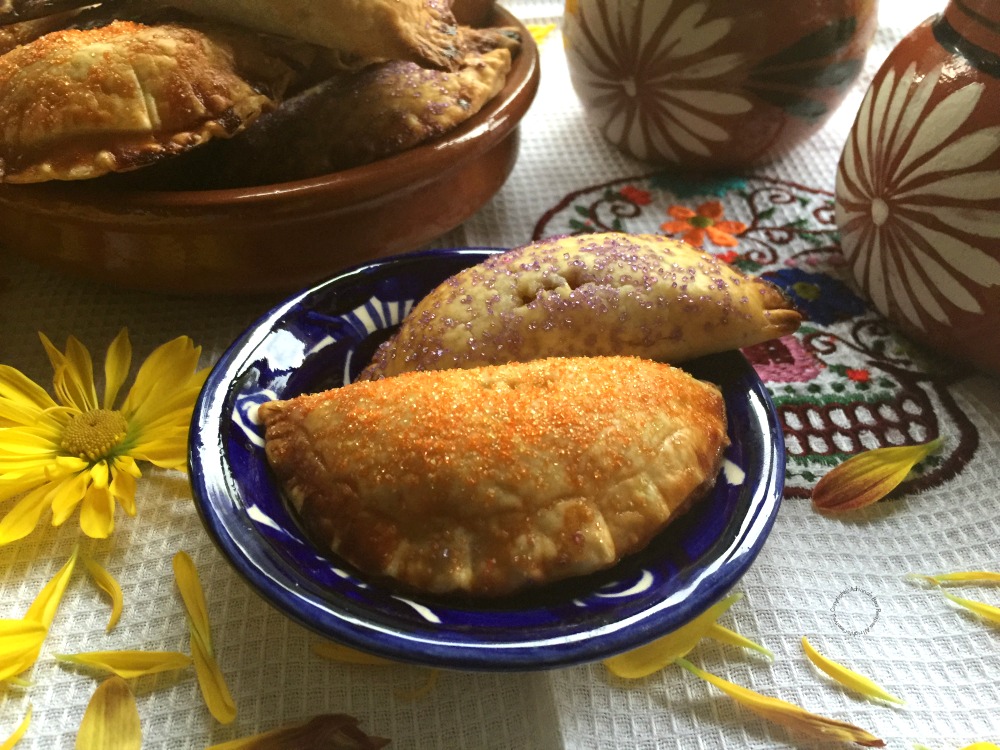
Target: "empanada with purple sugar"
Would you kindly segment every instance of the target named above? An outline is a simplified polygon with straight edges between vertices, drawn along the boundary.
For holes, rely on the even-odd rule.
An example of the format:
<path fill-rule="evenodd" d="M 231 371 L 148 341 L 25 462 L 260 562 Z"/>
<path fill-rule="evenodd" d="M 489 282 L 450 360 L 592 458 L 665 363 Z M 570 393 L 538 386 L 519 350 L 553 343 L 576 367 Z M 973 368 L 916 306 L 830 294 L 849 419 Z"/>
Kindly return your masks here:
<path fill-rule="evenodd" d="M 408 587 L 436 594 L 505 595 L 533 586 L 602 570 L 645 547 L 665 526 L 705 494 L 717 479 L 727 438 L 724 402 L 717 388 L 669 365 L 633 357 L 555 358 L 472 369 L 412 373 L 261 405 L 258 414 L 265 427 L 267 458 L 309 533 L 322 548 L 331 550 L 370 576 L 387 576 Z"/>
<path fill-rule="evenodd" d="M 746 276 L 723 261 L 682 242 L 661 236 L 604 233 L 561 237 L 537 242 L 497 255 L 446 280 L 415 305 L 396 334 L 379 348 L 361 379 L 385 377 L 412 370 L 435 370 L 559 356 L 633 355 L 675 363 L 711 353 L 741 348 L 796 331 L 802 318 L 777 287 L 764 280 Z"/>

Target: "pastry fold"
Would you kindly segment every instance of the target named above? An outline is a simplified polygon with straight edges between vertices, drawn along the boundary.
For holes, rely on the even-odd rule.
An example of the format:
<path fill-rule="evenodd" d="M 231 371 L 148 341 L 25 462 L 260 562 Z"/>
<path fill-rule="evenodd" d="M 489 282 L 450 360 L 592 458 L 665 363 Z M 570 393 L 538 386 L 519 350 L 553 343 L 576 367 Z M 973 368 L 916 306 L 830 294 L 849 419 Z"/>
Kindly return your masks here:
<path fill-rule="evenodd" d="M 99 29 L 55 31 L 0 56 L 0 180 L 13 183 L 84 179 L 143 166 L 168 155 L 181 153 L 214 137 L 230 137 L 274 106 L 296 73 L 288 61 L 271 53 L 262 37 L 167 24 L 152 26 L 118 20 Z"/>
<path fill-rule="evenodd" d="M 162 3 L 200 16 L 313 43 L 365 61 L 406 60 L 446 68 L 454 64 L 456 56 L 455 38 L 456 26 L 448 4 L 442 0 L 158 0 Z"/>
<path fill-rule="evenodd" d="M 432 370 L 529 360 L 549 356 L 635 355 L 675 363 L 711 353 L 741 348 L 796 331 L 802 318 L 777 287 L 764 280 L 746 276 L 724 262 L 685 243 L 661 236 L 606 233 L 559 237 L 530 244 L 490 258 L 445 280 L 414 307 L 394 336 L 380 347 L 360 379 L 386 377 L 412 370 Z"/>
<path fill-rule="evenodd" d="M 668 365 L 637 358 L 556 358 L 467 370 L 414 373 L 262 405 L 258 415 L 265 426 L 267 458 L 308 531 L 318 542 L 369 575 L 390 577 L 414 589 L 439 594 L 458 593 L 493 596 L 603 569 L 639 550 L 714 483 L 728 439 L 723 400 L 717 388 Z"/>

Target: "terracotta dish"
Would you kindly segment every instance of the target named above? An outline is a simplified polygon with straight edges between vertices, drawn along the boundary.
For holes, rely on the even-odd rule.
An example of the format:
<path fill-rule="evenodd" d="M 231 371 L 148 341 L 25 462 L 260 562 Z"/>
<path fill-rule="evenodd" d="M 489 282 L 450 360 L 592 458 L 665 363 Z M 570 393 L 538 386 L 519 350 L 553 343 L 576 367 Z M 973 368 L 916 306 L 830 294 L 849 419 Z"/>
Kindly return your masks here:
<path fill-rule="evenodd" d="M 0 247 L 71 274 L 123 287 L 184 294 L 246 294 L 294 290 L 321 279 L 346 266 L 390 254 L 417 249 L 462 223 L 485 204 L 504 183 L 516 160 L 519 142 L 517 126 L 535 97 L 539 78 L 538 51 L 527 29 L 509 12 L 497 7 L 490 25 L 520 27 L 523 40 L 503 90 L 473 117 L 443 137 L 368 165 L 305 180 L 249 188 L 195 191 L 148 191 L 99 185 L 90 181 L 0 186 Z"/>

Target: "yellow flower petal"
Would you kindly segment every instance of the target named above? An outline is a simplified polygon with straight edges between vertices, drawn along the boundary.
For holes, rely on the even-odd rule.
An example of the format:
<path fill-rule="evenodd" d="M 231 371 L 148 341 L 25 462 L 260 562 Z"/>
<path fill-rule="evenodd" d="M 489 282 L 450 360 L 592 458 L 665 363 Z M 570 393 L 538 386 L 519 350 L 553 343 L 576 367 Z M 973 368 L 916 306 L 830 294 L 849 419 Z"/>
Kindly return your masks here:
<path fill-rule="evenodd" d="M 0 522 L 0 546 L 8 544 L 23 538 L 32 532 L 37 526 L 44 512 L 49 506 L 49 487 L 43 486 L 33 490 L 19 500 L 7 513 Z"/>
<path fill-rule="evenodd" d="M 216 660 L 209 647 L 203 642 L 193 629 L 191 635 L 191 647 L 198 683 L 207 707 L 214 718 L 222 724 L 229 724 L 236 718 L 237 708 Z"/>
<path fill-rule="evenodd" d="M 102 566 L 95 560 L 85 555 L 82 559 L 93 583 L 110 597 L 112 608 L 111 614 L 105 632 L 110 632 L 116 625 L 120 619 L 123 609 L 123 592 L 116 579 Z"/>
<path fill-rule="evenodd" d="M 1000 572 L 986 571 L 960 571 L 950 573 L 930 575 L 922 574 L 908 574 L 908 577 L 916 579 L 925 580 L 936 585 L 942 585 L 950 583 L 1000 583 Z"/>
<path fill-rule="evenodd" d="M 555 30 L 557 24 L 551 23 L 547 24 L 528 24 L 527 27 L 536 44 L 539 44 Z"/>
<path fill-rule="evenodd" d="M 916 445 L 879 448 L 853 456 L 836 467 L 819 480 L 812 492 L 813 507 L 828 512 L 840 512 L 860 508 L 874 503 L 883 498 L 902 482 L 916 464 L 940 447 L 942 439 L 938 438 L 927 443 Z"/>
<path fill-rule="evenodd" d="M 287 750 L 291 748 L 356 748 L 356 750 L 378 750 L 390 743 L 387 739 L 369 736 L 358 727 L 359 719 L 343 714 L 327 714 L 317 716 L 303 723 L 292 724 L 248 737 L 234 740 L 210 746 L 207 750 Z"/>
<path fill-rule="evenodd" d="M 904 704 L 905 702 L 887 691 L 870 679 L 845 667 L 838 663 L 818 653 L 804 635 L 801 640 L 803 649 L 808 659 L 820 670 L 841 684 L 864 695 L 893 703 Z"/>
<path fill-rule="evenodd" d="M 625 653 L 608 658 L 603 661 L 606 668 L 617 677 L 628 679 L 639 679 L 658 672 L 692 650 L 702 638 L 707 635 L 712 624 L 742 596 L 734 593 L 722 600 L 682 627 L 652 642 Z"/>
<path fill-rule="evenodd" d="M 323 658 L 343 663 L 352 664 L 385 666 L 397 664 L 396 662 L 380 657 L 362 652 L 330 641 L 323 641 L 312 644 L 312 651 L 317 655 Z"/>
<path fill-rule="evenodd" d="M 675 660 L 677 664 L 688 671 L 713 685 L 745 707 L 764 718 L 815 738 L 832 739 L 852 742 L 868 747 L 885 747 L 885 742 L 861 728 L 850 724 L 811 713 L 794 704 L 755 692 L 700 669 L 682 658 Z"/>
<path fill-rule="evenodd" d="M 759 652 L 769 659 L 773 661 L 774 655 L 772 651 L 737 632 L 723 626 L 716 622 L 710 626 L 706 636 L 723 644 L 740 647 Z"/>
<path fill-rule="evenodd" d="M 90 473 L 85 471 L 78 474 L 66 477 L 52 485 L 48 497 L 52 512 L 52 525 L 59 526 L 70 517 L 85 497 L 91 480 Z"/>
<path fill-rule="evenodd" d="M 130 420 L 142 425 L 155 421 L 159 416 L 176 408 L 176 401 L 179 392 L 188 390 L 196 384 L 200 387 L 208 371 L 197 372 L 197 364 L 201 351 L 201 347 L 195 347 L 189 337 L 181 336 L 156 348 L 142 364 L 122 406 L 122 411 Z"/>
<path fill-rule="evenodd" d="M 41 623 L 31 620 L 8 620 L 0 620 L 0 681 L 9 680 L 29 668 L 35 661 L 47 634 L 47 627 Z"/>
<path fill-rule="evenodd" d="M 93 368 L 89 353 L 75 337 L 71 336 L 67 338 L 67 350 L 65 354 L 59 351 L 43 333 L 39 332 L 39 336 L 48 355 L 54 371 L 53 385 L 58 399 L 64 406 L 73 406 L 82 411 L 98 408 L 98 403 L 93 381 Z"/>
<path fill-rule="evenodd" d="M 114 499 L 130 517 L 134 517 L 136 513 L 135 495 L 136 491 L 136 478 L 129 472 L 117 469 L 118 462 L 116 460 L 116 468 L 113 472 L 113 478 L 110 487 L 111 493 Z M 134 467 L 134 460 L 132 464 Z"/>
<path fill-rule="evenodd" d="M 25 715 L 18 727 L 14 731 L 0 746 L 0 750 L 11 750 L 22 738 L 30 726 L 32 714 L 32 707 L 29 705 Z"/>
<path fill-rule="evenodd" d="M 176 582 L 187 613 L 191 637 L 191 647 L 197 678 L 203 697 L 210 712 L 220 723 L 227 724 L 235 720 L 237 709 L 215 658 L 205 598 L 195 566 L 189 555 L 181 550 L 173 558 L 173 569 Z"/>
<path fill-rule="evenodd" d="M 18 370 L 6 365 L 0 365 L 0 417 L 16 424 L 26 425 L 34 423 L 40 413 L 57 405 L 44 389 Z"/>
<path fill-rule="evenodd" d="M 70 557 L 51 580 L 44 586 L 28 609 L 24 619 L 34 620 L 41 623 L 47 628 L 51 626 L 76 564 L 79 553 L 75 547 Z"/>
<path fill-rule="evenodd" d="M 119 392 L 127 377 L 130 370 L 132 353 L 131 346 L 126 328 L 122 328 L 107 350 L 105 361 L 105 386 L 102 404 L 104 409 L 113 409 Z"/>
<path fill-rule="evenodd" d="M 110 536 L 114 529 L 115 503 L 109 487 L 100 487 L 95 484 L 91 484 L 83 498 L 80 514 L 80 528 L 89 538 L 104 539 Z"/>
<path fill-rule="evenodd" d="M 948 599 L 972 612 L 991 623 L 996 624 L 1000 624 L 1000 608 L 989 604 L 955 596 L 942 589 L 941 593 Z"/>
<path fill-rule="evenodd" d="M 108 679 L 99 685 L 91 699 L 84 714 L 76 739 L 76 750 L 141 750 L 142 737 L 140 719 L 134 695 L 129 685 L 119 677 L 115 676 Z"/>
<path fill-rule="evenodd" d="M 184 653 L 165 651 L 103 651 L 72 654 L 54 654 L 55 658 L 60 661 L 112 673 L 124 679 L 130 679 L 162 672 L 186 668 L 192 664 L 192 658 Z"/>

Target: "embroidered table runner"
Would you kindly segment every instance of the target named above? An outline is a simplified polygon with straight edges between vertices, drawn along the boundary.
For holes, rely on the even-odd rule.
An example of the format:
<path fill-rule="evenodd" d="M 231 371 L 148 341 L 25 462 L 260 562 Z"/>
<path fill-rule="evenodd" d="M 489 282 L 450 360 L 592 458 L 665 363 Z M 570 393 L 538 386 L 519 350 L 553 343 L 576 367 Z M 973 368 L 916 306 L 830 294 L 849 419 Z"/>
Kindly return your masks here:
<path fill-rule="evenodd" d="M 731 247 L 706 243 L 707 250 L 782 287 L 806 315 L 799 333 L 745 351 L 771 393 L 783 424 L 788 457 L 784 504 L 764 549 L 736 590 L 744 595 L 722 622 L 774 651 L 774 662 L 705 640 L 691 656 L 699 666 L 738 684 L 867 729 L 896 749 L 920 744 L 942 750 L 1000 737 L 1000 630 L 951 604 L 936 590 L 907 579 L 905 574 L 1000 569 L 1000 381 L 950 364 L 912 345 L 881 318 L 847 280 L 833 219 L 832 194 L 837 159 L 870 77 L 900 37 L 943 3 L 924 1 L 882 8 L 879 30 L 859 81 L 825 128 L 782 162 L 747 173 L 704 180 L 666 174 L 618 153 L 588 123 L 570 85 L 558 27 L 541 41 L 542 87 L 523 124 L 520 160 L 502 191 L 472 219 L 431 246 L 512 246 L 550 235 L 606 229 L 683 234 L 684 218 L 707 212 L 747 226 Z M 268 606 L 238 578 L 202 530 L 183 474 L 149 469 L 138 486 L 136 519 L 120 516 L 114 538 L 97 546 L 85 540 L 123 587 L 125 606 L 119 627 L 106 634 L 108 603 L 96 588 L 74 578 L 26 686 L 0 686 L 0 740 L 12 732 L 31 704 L 34 718 L 18 748 L 69 748 L 97 682 L 91 674 L 57 665 L 51 654 L 122 649 L 186 651 L 189 634 L 170 568 L 174 552 L 185 549 L 195 561 L 205 588 L 218 659 L 239 709 L 235 723 L 222 727 L 205 710 L 192 671 L 147 676 L 135 681 L 146 749 L 199 748 L 328 712 L 355 715 L 365 730 L 403 748 L 798 748 L 831 746 L 768 722 L 676 666 L 637 682 L 618 681 L 599 664 L 528 674 L 441 673 L 429 683 L 428 670 L 415 667 L 341 664 L 320 659 L 309 648 L 316 638 Z M 70 279 L 33 265 L 7 250 L 0 273 L 0 360 L 46 385 L 52 373 L 36 332 L 41 330 L 60 346 L 69 334 L 79 337 L 98 358 L 123 324 L 130 330 L 137 357 L 183 333 L 203 347 L 202 365 L 211 365 L 242 330 L 279 299 L 184 299 L 116 290 Z M 813 511 L 808 497 L 817 480 L 846 455 L 887 445 L 938 438 L 944 444 L 891 498 L 846 517 L 824 517 Z M 79 541 L 75 522 L 0 547 L 0 618 L 19 618 Z M 862 699 L 818 673 L 802 655 L 802 635 L 825 654 L 860 671 L 907 700 L 903 708 Z M 560 23 L 560 4 L 538 0 L 510 0 L 508 7 L 530 24 Z M 1000 588 L 964 586 L 960 595 L 1000 606 Z"/>

